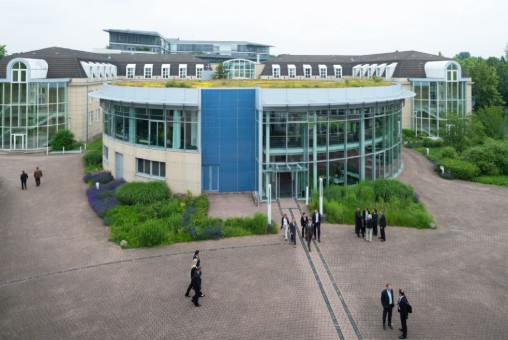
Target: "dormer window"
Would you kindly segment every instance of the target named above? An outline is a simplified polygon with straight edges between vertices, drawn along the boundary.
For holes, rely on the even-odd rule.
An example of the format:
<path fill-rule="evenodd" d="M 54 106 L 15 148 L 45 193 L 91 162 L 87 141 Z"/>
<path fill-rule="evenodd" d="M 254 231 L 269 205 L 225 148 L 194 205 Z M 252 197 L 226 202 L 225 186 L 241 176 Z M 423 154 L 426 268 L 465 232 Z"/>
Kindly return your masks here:
<path fill-rule="evenodd" d="M 21 62 L 17 62 L 12 66 L 11 73 L 12 71 L 11 78 L 13 83 L 24 83 L 26 82 L 26 78 L 27 68 L 25 64 Z"/>
<path fill-rule="evenodd" d="M 274 79 L 279 79 L 280 77 L 280 65 L 276 64 L 272 65 L 272 75 Z"/>
<path fill-rule="evenodd" d="M 136 65 L 134 64 L 128 64 L 126 68 L 126 77 L 129 79 L 133 79 L 135 75 L 135 69 Z"/>
<path fill-rule="evenodd" d="M 312 74 L 312 68 L 311 66 L 306 64 L 307 65 L 303 65 L 304 73 L 304 78 L 309 79 L 311 78 Z"/>
<path fill-rule="evenodd" d="M 153 70 L 153 64 L 145 64 L 144 67 L 144 78 L 146 79 L 150 79 L 152 78 Z"/>

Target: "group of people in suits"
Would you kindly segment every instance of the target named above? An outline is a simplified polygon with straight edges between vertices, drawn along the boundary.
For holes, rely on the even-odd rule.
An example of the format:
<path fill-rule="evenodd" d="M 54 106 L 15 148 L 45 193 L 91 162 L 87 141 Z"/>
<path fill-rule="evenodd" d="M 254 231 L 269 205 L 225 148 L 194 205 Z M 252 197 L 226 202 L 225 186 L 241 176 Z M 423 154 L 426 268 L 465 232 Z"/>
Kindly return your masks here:
<path fill-rule="evenodd" d="M 385 232 L 386 224 L 386 220 L 383 209 L 379 211 L 379 215 L 376 208 L 372 209 L 372 214 L 367 206 L 363 211 L 364 212 L 360 211 L 360 208 L 357 208 L 355 212 L 355 232 L 359 238 L 361 233 L 363 238 L 368 242 L 372 242 L 373 236 L 378 236 L 378 227 L 379 225 L 380 237 L 381 241 L 386 241 L 386 236 Z"/>
<path fill-rule="evenodd" d="M 23 190 L 27 190 L 27 181 L 29 177 L 29 176 L 23 169 L 22 172 L 20 176 L 21 185 L 21 189 Z M 35 179 L 36 185 L 38 188 L 40 185 L 41 181 L 41 177 L 43 177 L 42 171 L 38 168 L 40 167 L 36 167 L 36 168 L 33 175 Z"/>
<path fill-rule="evenodd" d="M 316 239 L 317 236 L 317 242 L 320 242 L 321 230 L 321 226 L 322 216 L 316 209 L 312 215 L 311 221 L 308 217 L 305 212 L 303 212 L 300 220 L 301 224 L 301 232 L 302 236 L 307 242 L 308 251 L 312 251 L 310 245 L 312 238 Z M 283 214 L 281 221 L 281 229 L 284 229 L 284 238 L 287 242 L 289 239 L 295 248 L 296 246 L 296 237 L 298 225 L 294 218 L 290 221 L 287 214 Z"/>
<path fill-rule="evenodd" d="M 190 297 L 190 292 L 192 288 L 195 293 L 192 299 L 193 304 L 197 307 L 201 307 L 201 304 L 199 304 L 199 298 L 205 296 L 201 290 L 201 279 L 202 269 L 199 254 L 199 250 L 196 250 L 192 260 L 191 275 L 191 282 L 189 285 L 185 294 L 186 297 Z"/>
<path fill-rule="evenodd" d="M 393 330 L 392 323 L 392 312 L 395 305 L 394 295 L 391 283 L 388 282 L 385 289 L 381 292 L 381 303 L 383 307 L 383 314 L 382 319 L 383 325 L 383 329 L 386 330 L 386 322 L 388 318 L 388 327 Z M 406 296 L 404 290 L 399 289 L 399 296 L 397 302 L 397 308 L 400 316 L 401 324 L 401 328 L 398 329 L 403 333 L 399 337 L 399 339 L 407 339 L 407 323 L 408 315 L 412 312 L 412 308 L 409 304 Z"/>

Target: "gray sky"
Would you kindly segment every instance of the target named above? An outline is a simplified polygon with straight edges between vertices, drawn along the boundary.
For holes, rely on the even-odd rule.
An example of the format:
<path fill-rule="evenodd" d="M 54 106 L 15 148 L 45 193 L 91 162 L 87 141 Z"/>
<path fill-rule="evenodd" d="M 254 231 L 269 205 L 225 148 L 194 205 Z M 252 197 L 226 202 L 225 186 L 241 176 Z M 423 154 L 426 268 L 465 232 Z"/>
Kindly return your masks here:
<path fill-rule="evenodd" d="M 166 37 L 187 40 L 240 40 L 272 45 L 271 54 L 367 54 L 408 50 L 414 50 L 435 54 L 440 51 L 449 58 L 461 51 L 469 51 L 472 55 L 486 57 L 503 55 L 508 39 L 508 0 L 387 0 L 383 1 L 323 0 L 306 1 L 296 0 L 278 1 L 274 0 L 236 1 L 229 0 L 215 1 L 196 0 L 188 1 L 162 0 L 34 0 L 14 1 L 2 0 L 0 7 L 0 44 L 7 45 L 7 53 L 23 52 L 53 46 L 57 46 L 89 51 L 96 47 L 105 47 L 108 43 L 108 34 L 102 30 L 109 28 L 157 31 Z"/>

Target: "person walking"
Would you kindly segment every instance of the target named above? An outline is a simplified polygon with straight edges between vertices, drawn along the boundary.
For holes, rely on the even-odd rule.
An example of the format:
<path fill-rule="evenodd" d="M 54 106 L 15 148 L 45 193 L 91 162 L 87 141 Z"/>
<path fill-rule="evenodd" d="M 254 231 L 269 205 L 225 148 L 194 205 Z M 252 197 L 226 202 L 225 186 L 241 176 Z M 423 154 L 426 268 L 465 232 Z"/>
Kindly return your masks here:
<path fill-rule="evenodd" d="M 383 307 L 383 314 L 382 319 L 383 329 L 386 330 L 386 319 L 388 315 L 388 327 L 393 330 L 392 323 L 392 313 L 394 305 L 394 300 L 393 291 L 391 283 L 386 283 L 386 289 L 382 291 L 381 296 L 381 303 Z"/>
<path fill-rule="evenodd" d="M 27 190 L 27 183 L 28 175 L 23 169 L 22 172 L 20 176 L 21 184 L 22 191 L 23 190 Z"/>
<path fill-rule="evenodd" d="M 41 177 L 43 177 L 42 171 L 38 168 L 40 167 L 36 167 L 36 170 L 34 172 L 34 179 L 35 177 L 36 186 L 39 187 L 40 185 L 40 181 Z"/>
<path fill-rule="evenodd" d="M 360 237 L 360 233 L 362 224 L 362 217 L 361 212 L 359 207 L 358 207 L 355 212 L 355 233 L 356 233 L 358 238 Z"/>
<path fill-rule="evenodd" d="M 405 295 L 405 292 L 401 289 L 399 289 L 398 310 L 399 314 L 400 312 L 401 326 L 403 327 L 398 329 L 404 333 L 398 338 L 401 339 L 406 339 L 407 337 L 407 322 L 409 311 L 408 305 L 408 301 Z"/>
<path fill-rule="evenodd" d="M 302 228 L 301 232 L 302 238 L 305 238 L 305 229 L 309 222 L 309 219 L 305 212 L 304 211 L 301 217 L 301 228 Z"/>
<path fill-rule="evenodd" d="M 199 298 L 201 295 L 201 279 L 202 267 L 197 267 L 193 274 L 192 281 L 192 285 L 195 292 L 194 296 L 192 297 L 192 301 L 196 307 L 202 307 L 199 303 Z"/>
<path fill-rule="evenodd" d="M 308 223 L 306 227 L 305 236 L 306 241 L 307 241 L 308 250 L 309 252 L 311 251 L 311 247 L 310 245 L 312 240 L 313 234 L 313 229 L 314 229 L 312 224 L 310 223 Z"/>
<path fill-rule="evenodd" d="M 378 216 L 377 209 L 374 208 L 372 214 L 373 232 L 373 236 L 377 237 L 378 233 Z"/>
<path fill-rule="evenodd" d="M 290 234 L 291 240 L 291 244 L 292 242 L 295 249 L 296 247 L 296 236 L 297 224 L 294 218 L 292 218 L 292 220 L 289 225 Z"/>
<path fill-rule="evenodd" d="M 289 220 L 286 214 L 284 214 L 281 221 L 281 230 L 283 227 L 284 231 L 284 237 L 287 242 L 288 240 L 288 236 Z"/>
<path fill-rule="evenodd" d="M 379 223 L 380 228 L 380 232 L 381 236 L 380 237 L 381 241 L 386 241 L 385 229 L 386 227 L 386 221 L 385 217 L 384 212 L 383 210 L 380 210 Z"/>
<path fill-rule="evenodd" d="M 372 214 L 371 216 L 370 213 L 367 217 L 366 230 L 366 238 L 365 236 L 366 241 L 371 242 L 372 242 L 373 226 Z"/>
<path fill-rule="evenodd" d="M 320 213 L 319 213 L 317 209 L 316 208 L 312 216 L 312 222 L 314 226 L 314 240 L 317 237 L 318 242 L 320 242 L 320 234 L 321 236 L 320 227 L 322 217 Z"/>
<path fill-rule="evenodd" d="M 196 269 L 196 268 L 201 266 L 199 254 L 201 252 L 198 250 L 196 250 L 193 257 L 192 261 L 191 272 L 191 282 L 189 285 L 185 295 L 186 297 L 190 297 L 190 291 L 192 288 L 192 281 L 193 273 Z M 200 293 L 200 297 L 204 297 L 205 296 L 201 291 Z"/>

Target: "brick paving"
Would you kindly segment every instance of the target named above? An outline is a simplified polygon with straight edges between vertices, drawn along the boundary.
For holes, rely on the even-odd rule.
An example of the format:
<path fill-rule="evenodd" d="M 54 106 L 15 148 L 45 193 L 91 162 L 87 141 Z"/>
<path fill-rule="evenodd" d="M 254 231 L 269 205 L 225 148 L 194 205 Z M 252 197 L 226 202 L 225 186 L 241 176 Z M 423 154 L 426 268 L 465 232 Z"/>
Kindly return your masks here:
<path fill-rule="evenodd" d="M 386 281 L 391 281 L 395 289 L 404 288 L 415 311 L 408 321 L 409 339 L 505 339 L 507 334 L 508 298 L 507 234 L 503 216 L 508 200 L 508 189 L 465 182 L 442 180 L 432 172 L 432 166 L 419 154 L 404 150 L 405 168 L 399 179 L 412 184 L 435 219 L 439 229 L 422 231 L 388 226 L 386 243 L 376 240 L 371 244 L 356 238 L 352 226 L 326 224 L 322 225 L 322 242 L 312 244 L 312 252 L 308 253 L 299 241 L 295 250 L 278 234 L 180 244 L 149 249 L 123 250 L 108 240 L 109 230 L 88 206 L 81 177 L 80 155 L 0 155 L 0 339 L 327 339 L 397 339 L 400 324 L 398 313 L 394 313 L 394 330 L 382 330 L 380 295 Z M 256 207 L 248 194 L 210 195 L 210 215 L 223 217 L 252 215 L 256 211 L 266 212 L 266 204 Z M 190 260 L 195 249 L 200 249 L 204 270 L 202 308 L 196 308 L 183 295 L 189 282 Z M 293 214 L 298 221 L 303 204 L 285 198 L 273 206 L 273 220 L 278 224 L 282 213 Z M 19 175 L 22 169 L 31 174 L 36 166 L 40 166 L 44 174 L 41 187 L 37 189 L 31 177 L 26 192 L 20 190 Z"/>

